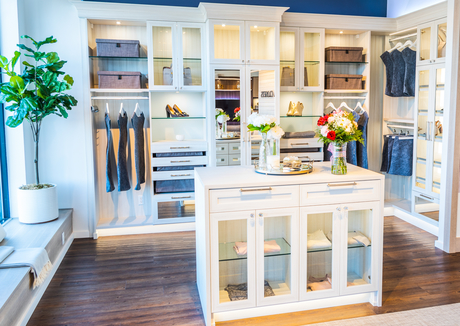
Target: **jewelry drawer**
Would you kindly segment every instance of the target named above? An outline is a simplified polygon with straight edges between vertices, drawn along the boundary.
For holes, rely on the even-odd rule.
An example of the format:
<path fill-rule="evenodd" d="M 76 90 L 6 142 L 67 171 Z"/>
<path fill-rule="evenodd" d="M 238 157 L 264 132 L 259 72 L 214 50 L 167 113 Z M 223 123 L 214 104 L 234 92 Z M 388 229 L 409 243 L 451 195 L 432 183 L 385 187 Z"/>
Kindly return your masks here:
<path fill-rule="evenodd" d="M 153 142 L 151 145 L 151 152 L 154 153 L 182 152 L 192 152 L 207 151 L 207 143 L 202 141 L 172 141 L 173 142 L 167 141 L 169 142 Z"/>
<path fill-rule="evenodd" d="M 219 166 L 227 166 L 228 164 L 228 155 L 216 155 L 216 165 Z"/>
<path fill-rule="evenodd" d="M 304 185 L 300 185 L 300 206 L 307 206 L 329 204 L 335 204 L 339 203 L 343 204 L 349 202 L 355 202 L 376 201 L 380 200 L 381 185 L 379 180 L 370 180 L 372 181 L 344 182 L 324 183 L 320 184 Z"/>
<path fill-rule="evenodd" d="M 217 143 L 216 146 L 216 153 L 217 155 L 222 154 L 228 154 L 228 150 L 229 144 L 227 143 L 221 143 L 223 144 Z"/>
<path fill-rule="evenodd" d="M 238 143 L 229 143 L 228 146 L 228 152 L 229 154 L 233 154 L 240 153 L 241 149 L 241 145 L 238 141 Z"/>
<path fill-rule="evenodd" d="M 171 180 L 190 179 L 194 179 L 194 170 L 174 170 L 172 171 L 156 171 L 152 172 L 152 178 L 154 181 Z"/>
<path fill-rule="evenodd" d="M 228 165 L 241 165 L 241 154 L 229 154 L 228 157 Z"/>
<path fill-rule="evenodd" d="M 204 165 L 208 164 L 207 160 L 208 161 L 206 156 L 179 156 L 175 157 L 156 157 L 152 158 L 152 162 L 151 163 L 153 167 L 160 166 L 181 166 L 188 165 L 186 166 L 195 165 Z"/>
<path fill-rule="evenodd" d="M 217 190 L 210 190 L 210 212 L 224 212 L 240 210 L 248 210 L 293 207 L 299 206 L 299 185 L 294 186 L 276 186 L 268 187 L 262 186 L 258 187 L 236 188 Z"/>
<path fill-rule="evenodd" d="M 323 147 L 322 143 L 319 142 L 319 138 L 291 138 L 287 139 L 281 138 L 280 144 L 280 148 L 283 149 L 294 149 L 315 147 Z"/>

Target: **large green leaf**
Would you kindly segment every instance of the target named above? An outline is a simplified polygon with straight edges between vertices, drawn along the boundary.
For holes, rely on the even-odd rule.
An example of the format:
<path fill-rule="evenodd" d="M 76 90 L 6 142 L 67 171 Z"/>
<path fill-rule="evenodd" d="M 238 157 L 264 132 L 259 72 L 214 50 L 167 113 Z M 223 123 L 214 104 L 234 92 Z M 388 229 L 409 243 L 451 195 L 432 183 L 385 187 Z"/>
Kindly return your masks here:
<path fill-rule="evenodd" d="M 14 76 L 10 78 L 10 85 L 15 88 L 15 89 L 20 90 L 24 89 L 24 80 L 19 76 Z"/>
<path fill-rule="evenodd" d="M 37 47 L 38 50 L 42 45 L 55 43 L 58 41 L 52 36 L 51 36 L 47 38 L 43 41 L 38 42 Z"/>
<path fill-rule="evenodd" d="M 37 48 L 38 42 L 36 41 L 31 37 L 27 35 L 22 35 L 21 38 L 24 39 L 30 39 Z"/>
<path fill-rule="evenodd" d="M 19 48 L 29 52 L 33 54 L 34 53 L 36 52 L 32 49 L 23 44 L 17 44 L 17 45 Z M 29 56 L 31 55 L 26 55 Z"/>
<path fill-rule="evenodd" d="M 63 79 L 70 85 L 73 86 L 74 82 L 74 79 L 69 75 L 65 75 Z"/>
<path fill-rule="evenodd" d="M 45 99 L 50 96 L 50 92 L 46 86 L 44 85 L 38 85 L 37 94 L 40 97 L 44 99 Z"/>
<path fill-rule="evenodd" d="M 6 125 L 12 128 L 14 128 L 18 126 L 22 123 L 23 120 L 14 119 L 16 118 L 12 116 L 10 116 L 7 118 Z"/>
<path fill-rule="evenodd" d="M 17 51 L 15 51 L 15 54 L 11 61 L 12 63 L 11 71 L 12 70 L 14 70 L 14 68 L 21 54 L 21 52 Z"/>
<path fill-rule="evenodd" d="M 8 59 L 5 57 L 1 55 L 0 56 L 0 66 L 1 68 L 6 70 L 8 65 Z"/>
<path fill-rule="evenodd" d="M 31 64 L 26 61 L 24 61 L 22 62 L 24 66 L 32 68 L 34 68 L 34 65 Z"/>
<path fill-rule="evenodd" d="M 68 117 L 68 113 L 67 113 L 65 108 L 61 106 L 58 106 L 59 112 L 61 113 L 62 117 L 66 118 Z"/>
<path fill-rule="evenodd" d="M 51 52 L 47 54 L 46 58 L 48 63 L 53 63 L 58 62 L 60 58 L 59 57 L 57 53 L 55 52 Z"/>

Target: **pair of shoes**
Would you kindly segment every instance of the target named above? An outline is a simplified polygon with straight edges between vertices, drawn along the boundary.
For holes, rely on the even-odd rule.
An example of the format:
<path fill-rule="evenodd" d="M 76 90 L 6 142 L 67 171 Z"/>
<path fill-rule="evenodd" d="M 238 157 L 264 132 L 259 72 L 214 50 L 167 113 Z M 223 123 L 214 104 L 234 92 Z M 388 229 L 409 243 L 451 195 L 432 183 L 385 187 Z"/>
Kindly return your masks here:
<path fill-rule="evenodd" d="M 180 109 L 177 105 L 173 104 L 175 105 L 171 108 L 171 107 L 168 103 L 165 108 L 167 115 L 168 118 L 173 117 L 188 117 L 189 115 L 185 112 L 181 110 Z"/>
<path fill-rule="evenodd" d="M 287 111 L 287 116 L 302 116 L 302 111 L 303 113 L 304 106 L 301 102 L 297 102 L 297 104 L 290 101 L 289 106 L 288 113 Z"/>

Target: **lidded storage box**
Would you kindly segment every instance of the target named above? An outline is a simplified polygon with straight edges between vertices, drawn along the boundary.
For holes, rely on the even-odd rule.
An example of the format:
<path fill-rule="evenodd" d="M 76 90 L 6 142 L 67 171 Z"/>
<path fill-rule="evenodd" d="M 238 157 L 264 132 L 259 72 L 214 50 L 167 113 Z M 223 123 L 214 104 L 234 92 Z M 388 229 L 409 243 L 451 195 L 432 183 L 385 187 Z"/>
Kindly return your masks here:
<path fill-rule="evenodd" d="M 110 71 L 98 71 L 99 84 L 99 88 L 104 88 L 127 89 L 137 89 L 141 88 L 141 72 Z"/>
<path fill-rule="evenodd" d="M 326 62 L 363 62 L 363 47 L 327 47 L 326 50 Z"/>
<path fill-rule="evenodd" d="M 326 76 L 326 89 L 341 89 L 346 90 L 363 89 L 363 75 L 337 74 L 330 74 Z"/>
<path fill-rule="evenodd" d="M 137 40 L 126 40 L 104 39 L 96 39 L 97 49 L 97 56 L 102 56 L 125 57 L 139 57 L 139 52 L 140 42 Z"/>

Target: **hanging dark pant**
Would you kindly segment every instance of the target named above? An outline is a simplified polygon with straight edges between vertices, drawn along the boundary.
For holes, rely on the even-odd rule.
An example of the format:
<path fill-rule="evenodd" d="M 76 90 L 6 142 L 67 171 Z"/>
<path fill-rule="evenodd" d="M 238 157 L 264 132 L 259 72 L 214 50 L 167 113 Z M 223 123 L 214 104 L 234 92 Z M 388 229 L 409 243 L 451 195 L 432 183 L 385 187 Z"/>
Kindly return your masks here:
<path fill-rule="evenodd" d="M 135 161 L 136 175 L 137 183 L 134 190 L 141 190 L 141 184 L 145 183 L 145 159 L 144 136 L 144 124 L 145 118 L 143 112 L 138 117 L 135 112 L 132 117 L 131 121 L 134 131 L 134 135 L 135 139 L 134 148 Z"/>
<path fill-rule="evenodd" d="M 107 137 L 106 158 L 106 192 L 112 192 L 115 188 L 113 180 L 112 173 L 115 164 L 115 160 L 113 144 L 113 139 L 111 131 L 111 122 L 108 114 L 106 112 L 105 117 L 105 124 Z"/>
<path fill-rule="evenodd" d="M 127 162 L 127 128 L 128 118 L 126 112 L 122 113 L 124 114 L 119 114 L 118 121 L 119 130 L 120 134 L 119 142 L 118 155 L 118 164 L 117 168 L 118 180 L 118 191 L 126 191 L 130 189 L 130 185 L 128 173 Z"/>

